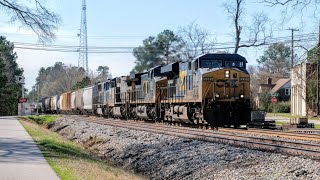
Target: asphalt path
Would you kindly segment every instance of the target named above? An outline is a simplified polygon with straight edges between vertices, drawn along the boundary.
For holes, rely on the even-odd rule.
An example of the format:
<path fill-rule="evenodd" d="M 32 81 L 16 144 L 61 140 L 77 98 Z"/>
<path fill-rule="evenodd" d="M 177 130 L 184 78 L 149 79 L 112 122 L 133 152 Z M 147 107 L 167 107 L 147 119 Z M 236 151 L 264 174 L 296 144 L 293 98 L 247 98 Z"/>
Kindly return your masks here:
<path fill-rule="evenodd" d="M 274 120 L 278 122 L 285 122 L 289 123 L 290 122 L 290 118 L 283 117 L 271 116 L 266 116 L 266 120 Z M 308 123 L 320 124 L 320 121 L 318 120 L 310 120 L 309 118 Z"/>
<path fill-rule="evenodd" d="M 50 166 L 43 156 L 41 152 L 38 147 L 33 140 L 20 123 L 15 117 L 0 117 L 0 180 L 58 180 L 59 178 Z"/>

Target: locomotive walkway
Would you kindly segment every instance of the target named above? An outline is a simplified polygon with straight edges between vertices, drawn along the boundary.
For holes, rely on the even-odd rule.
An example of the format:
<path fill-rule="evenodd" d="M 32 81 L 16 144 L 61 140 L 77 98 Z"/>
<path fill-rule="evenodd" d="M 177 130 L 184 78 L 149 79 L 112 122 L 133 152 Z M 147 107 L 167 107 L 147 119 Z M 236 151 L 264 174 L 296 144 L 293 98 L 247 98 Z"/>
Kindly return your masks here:
<path fill-rule="evenodd" d="M 15 117 L 0 117 L 0 179 L 9 180 L 22 180 L 20 179 L 29 180 L 58 180 L 58 177 L 50 166 L 44 158 L 41 152 L 33 140 L 22 126 Z"/>

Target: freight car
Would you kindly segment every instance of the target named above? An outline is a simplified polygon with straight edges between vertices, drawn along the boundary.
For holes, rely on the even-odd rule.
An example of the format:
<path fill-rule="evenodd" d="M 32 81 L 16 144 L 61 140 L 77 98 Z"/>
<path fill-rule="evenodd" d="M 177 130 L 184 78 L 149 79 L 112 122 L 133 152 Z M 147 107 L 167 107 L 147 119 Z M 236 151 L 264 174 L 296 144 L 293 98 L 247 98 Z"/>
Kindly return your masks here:
<path fill-rule="evenodd" d="M 193 124 L 206 124 L 214 126 L 231 126 L 238 127 L 241 125 L 245 125 L 250 122 L 251 111 L 250 104 L 250 76 L 246 69 L 246 59 L 238 54 L 212 54 L 203 54 L 191 61 L 181 62 L 175 62 L 170 64 L 157 66 L 150 69 L 146 72 L 108 79 L 101 83 L 72 92 L 62 94 L 61 96 L 54 96 L 50 98 L 50 106 L 45 109 L 51 108 L 52 112 L 56 112 L 80 114 L 93 114 L 110 117 L 128 119 L 139 119 L 155 121 L 163 121 Z M 57 108 L 57 103 L 60 98 L 60 104 Z"/>

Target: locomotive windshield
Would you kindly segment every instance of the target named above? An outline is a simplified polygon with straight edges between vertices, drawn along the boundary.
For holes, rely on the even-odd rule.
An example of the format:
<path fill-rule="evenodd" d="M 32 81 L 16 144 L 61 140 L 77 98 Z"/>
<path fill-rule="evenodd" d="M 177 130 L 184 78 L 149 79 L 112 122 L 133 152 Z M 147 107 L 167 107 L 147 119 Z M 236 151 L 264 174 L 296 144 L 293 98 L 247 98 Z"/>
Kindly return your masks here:
<path fill-rule="evenodd" d="M 244 62 L 240 61 L 225 61 L 225 67 L 230 67 L 243 68 L 244 66 Z"/>
<path fill-rule="evenodd" d="M 208 60 L 201 60 L 201 62 L 200 67 L 203 68 L 215 68 L 222 67 L 222 60 L 212 60 L 206 59 Z"/>

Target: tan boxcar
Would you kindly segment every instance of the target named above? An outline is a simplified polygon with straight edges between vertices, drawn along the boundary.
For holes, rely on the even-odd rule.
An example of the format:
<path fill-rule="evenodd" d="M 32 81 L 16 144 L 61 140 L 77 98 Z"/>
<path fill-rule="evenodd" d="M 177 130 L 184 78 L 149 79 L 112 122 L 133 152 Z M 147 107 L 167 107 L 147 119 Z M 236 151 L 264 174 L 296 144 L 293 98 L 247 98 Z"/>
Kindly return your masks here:
<path fill-rule="evenodd" d="M 80 89 L 76 91 L 75 94 L 75 108 L 77 113 L 82 113 L 83 107 L 83 89 Z"/>
<path fill-rule="evenodd" d="M 71 92 L 66 92 L 68 93 L 63 93 L 62 96 L 62 106 L 61 111 L 62 109 L 63 113 L 70 113 L 71 111 Z"/>

